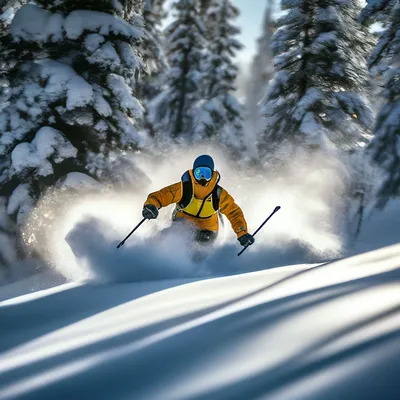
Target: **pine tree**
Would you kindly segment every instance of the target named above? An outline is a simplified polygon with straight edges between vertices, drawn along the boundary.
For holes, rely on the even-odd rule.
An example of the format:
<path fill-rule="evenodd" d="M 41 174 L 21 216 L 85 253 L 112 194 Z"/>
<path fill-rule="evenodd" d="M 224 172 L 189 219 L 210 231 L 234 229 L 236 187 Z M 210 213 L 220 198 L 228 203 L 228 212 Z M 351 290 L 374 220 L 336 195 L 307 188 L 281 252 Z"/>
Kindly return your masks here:
<path fill-rule="evenodd" d="M 384 206 L 391 197 L 400 195 L 400 39 L 400 2 L 376 1 L 369 2 L 361 15 L 363 23 L 370 23 L 376 21 L 384 22 L 385 29 L 381 35 L 377 47 L 373 52 L 369 61 L 370 68 L 383 76 L 383 93 L 384 103 L 377 117 L 374 130 L 375 136 L 369 147 L 370 152 L 375 160 L 385 171 L 385 177 L 380 189 L 380 197 L 379 206 Z"/>
<path fill-rule="evenodd" d="M 367 5 L 361 10 L 359 19 L 361 23 L 366 25 L 370 25 L 375 22 L 381 23 L 384 27 L 387 25 L 389 17 L 391 11 L 398 2 L 398 0 L 366 0 Z"/>
<path fill-rule="evenodd" d="M 237 151 L 243 149 L 244 145 L 243 138 L 243 111 L 241 105 L 232 93 L 236 90 L 236 81 L 238 70 L 233 61 L 234 54 L 243 47 L 235 37 L 241 31 L 232 23 L 239 14 L 238 9 L 232 5 L 231 0 L 212 0 L 204 16 L 208 42 L 207 51 L 203 68 L 202 98 L 195 118 L 195 140 L 201 141 L 207 138 L 212 138 L 221 143 L 225 144 L 230 148 Z"/>
<path fill-rule="evenodd" d="M 379 40 L 380 34 L 378 30 L 385 29 L 389 19 L 390 12 L 395 4 L 397 4 L 398 0 L 367 0 L 367 6 L 361 10 L 359 20 L 363 25 L 368 26 L 373 33 L 375 41 L 374 47 Z M 376 115 L 384 104 L 384 100 L 382 96 L 383 76 L 383 71 L 377 66 L 373 66 L 373 60 L 368 53 L 368 65 L 370 77 L 369 81 L 370 89 L 370 96 L 372 107 Z M 376 30 L 371 28 L 372 23 L 379 23 L 380 29 Z M 383 64 L 380 65 L 382 68 Z"/>
<path fill-rule="evenodd" d="M 154 130 L 162 137 L 192 141 L 194 112 L 201 92 L 201 65 L 206 41 L 203 24 L 200 18 L 199 0 L 179 0 L 172 5 L 176 11 L 175 19 L 166 30 L 167 56 L 170 68 L 160 78 L 162 85 L 160 94 L 153 99 L 148 105 L 149 118 Z"/>
<path fill-rule="evenodd" d="M 345 149 L 351 149 L 368 142 L 373 119 L 372 112 L 365 97 L 364 90 L 368 78 L 365 57 L 372 44 L 368 31 L 356 22 L 359 11 L 358 1 L 350 0 L 282 0 L 282 8 L 289 12 L 277 22 L 278 29 L 273 36 L 273 49 L 275 56 L 275 66 L 277 71 L 263 102 L 263 113 L 266 119 L 265 131 L 260 139 L 259 145 L 262 156 L 275 149 L 285 141 L 315 147 L 329 146 L 333 143 Z"/>
<path fill-rule="evenodd" d="M 4 275 L 7 275 L 8 270 L 7 267 L 17 261 L 18 259 L 17 247 L 15 237 L 16 229 L 15 222 L 14 224 L 7 212 L 7 199 L 4 197 L 0 197 L 0 284 L 4 279 Z"/>
<path fill-rule="evenodd" d="M 272 50 L 272 37 L 275 23 L 273 17 L 274 0 L 269 0 L 266 9 L 263 24 L 262 34 L 257 41 L 257 52 L 253 60 L 250 70 L 250 77 L 246 92 L 246 105 L 248 120 L 249 133 L 256 135 L 264 126 L 259 104 L 265 94 L 269 81 L 273 78 L 274 72 L 274 64 Z"/>
<path fill-rule="evenodd" d="M 161 90 L 160 75 L 167 70 L 168 65 L 164 48 L 165 46 L 164 39 L 161 27 L 166 14 L 164 10 L 164 4 L 165 0 L 145 0 L 143 15 L 145 25 L 145 29 L 142 47 L 143 48 L 144 68 L 144 73 L 141 78 L 137 83 L 136 89 L 139 94 L 145 108 L 144 125 L 152 134 L 152 128 L 147 116 L 148 102 L 159 94 Z"/>
<path fill-rule="evenodd" d="M 13 19 L 17 10 L 24 4 L 28 2 L 28 0 L 0 0 L 0 53 L 1 51 L 0 60 L 0 79 L 2 83 L 6 81 L 6 77 L 8 73 L 12 66 L 8 61 L 13 58 L 11 54 L 12 52 L 16 52 L 16 49 L 7 48 L 8 37 L 8 33 L 12 19 Z M 0 104 L 4 101 L 0 96 Z"/>
<path fill-rule="evenodd" d="M 0 0 L 0 13 L 2 14 L 9 10 L 9 14 L 7 15 L 10 15 L 17 10 L 24 4 L 25 4 L 30 0 Z"/>
<path fill-rule="evenodd" d="M 199 0 L 200 2 L 200 13 L 203 18 L 205 14 L 206 14 L 209 9 L 210 8 L 213 1 L 214 0 Z"/>
<path fill-rule="evenodd" d="M 144 52 L 143 56 L 144 56 L 146 63 L 146 71 L 149 76 L 151 76 L 158 72 L 165 70 L 167 66 L 164 49 L 164 44 L 162 38 L 162 31 L 161 27 L 166 14 L 164 10 L 164 4 L 165 0 L 145 0 L 143 15 L 145 25 L 144 46 L 143 44 Z"/>
<path fill-rule="evenodd" d="M 19 9 L 2 39 L 3 50 L 0 56 L 0 65 L 8 65 L 1 88 L 0 125 L 0 195 L 7 199 L 7 213 L 21 224 L 33 206 L 48 187 L 93 178 L 121 184 L 117 166 L 124 160 L 122 150 L 136 150 L 141 141 L 135 126 L 141 118 L 143 109 L 132 90 L 142 65 L 138 49 L 143 30 L 143 23 L 141 15 L 142 0 L 88 0 L 84 2 L 77 0 L 37 0 L 35 4 L 26 4 Z"/>

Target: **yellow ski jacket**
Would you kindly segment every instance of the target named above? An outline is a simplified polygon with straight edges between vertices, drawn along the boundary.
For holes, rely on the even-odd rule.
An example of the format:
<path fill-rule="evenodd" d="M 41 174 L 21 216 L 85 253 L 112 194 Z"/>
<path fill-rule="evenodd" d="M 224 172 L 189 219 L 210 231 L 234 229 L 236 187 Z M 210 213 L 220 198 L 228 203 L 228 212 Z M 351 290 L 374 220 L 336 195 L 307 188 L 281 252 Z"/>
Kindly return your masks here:
<path fill-rule="evenodd" d="M 149 194 L 147 199 L 144 205 L 153 204 L 159 209 L 175 203 L 176 207 L 174 218 L 177 219 L 183 218 L 195 225 L 197 229 L 202 229 L 214 231 L 218 231 L 219 227 L 218 211 L 219 211 L 227 217 L 232 227 L 238 238 L 248 233 L 246 220 L 241 209 L 235 202 L 231 195 L 225 189 L 218 187 L 218 193 L 219 201 L 218 210 L 207 211 L 211 209 L 212 193 L 218 182 L 219 178 L 219 173 L 215 170 L 211 180 L 206 186 L 202 186 L 194 179 L 192 170 L 188 170 L 192 184 L 192 191 L 190 203 L 185 208 L 180 204 L 183 196 L 184 186 L 183 181 L 175 183 L 160 190 Z M 193 209 L 199 210 L 200 216 L 193 215 Z M 206 207 L 202 208 L 201 204 L 206 204 Z"/>

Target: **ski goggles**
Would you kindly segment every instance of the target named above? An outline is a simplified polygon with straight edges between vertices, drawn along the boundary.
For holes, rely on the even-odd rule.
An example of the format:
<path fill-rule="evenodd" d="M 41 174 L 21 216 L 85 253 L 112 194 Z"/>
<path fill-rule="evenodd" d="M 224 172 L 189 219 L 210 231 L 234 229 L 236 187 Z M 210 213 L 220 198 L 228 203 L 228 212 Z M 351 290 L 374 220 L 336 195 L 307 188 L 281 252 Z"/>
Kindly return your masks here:
<path fill-rule="evenodd" d="M 195 179 L 198 180 L 199 180 L 203 178 L 208 181 L 210 181 L 212 177 L 213 173 L 211 169 L 208 167 L 198 167 L 193 171 Z"/>

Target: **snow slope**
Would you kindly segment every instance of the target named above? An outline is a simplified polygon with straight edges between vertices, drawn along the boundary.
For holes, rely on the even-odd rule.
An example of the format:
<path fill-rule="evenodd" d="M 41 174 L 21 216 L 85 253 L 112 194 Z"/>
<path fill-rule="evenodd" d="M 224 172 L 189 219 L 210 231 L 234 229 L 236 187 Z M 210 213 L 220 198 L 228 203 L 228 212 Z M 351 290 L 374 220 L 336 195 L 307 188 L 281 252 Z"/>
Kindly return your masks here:
<path fill-rule="evenodd" d="M 0 288 L 0 399 L 153 399 L 157 400 L 204 399 L 250 400 L 255 399 L 400 399 L 398 376 L 400 369 L 400 246 L 399 242 L 400 206 L 399 201 L 391 202 L 383 211 L 367 210 L 359 235 L 348 243 L 339 223 L 343 209 L 340 202 L 343 191 L 342 169 L 332 160 L 297 163 L 278 176 L 260 177 L 229 175 L 229 165 L 220 165 L 226 184 L 243 207 L 251 228 L 258 226 L 261 213 L 267 215 L 279 203 L 282 207 L 257 238 L 257 243 L 241 257 L 236 257 L 239 247 L 228 226 L 221 233 L 214 253 L 201 264 L 192 263 L 185 241 L 189 239 L 173 229 L 159 233 L 168 226 L 169 210 L 162 210 L 159 220 L 148 222 L 118 251 L 115 246 L 131 228 L 143 203 L 144 193 L 160 187 L 189 161 L 176 159 L 151 171 L 156 180 L 150 186 L 130 193 L 44 199 L 37 209 L 27 230 L 28 237 L 42 237 L 37 250 L 54 265 L 54 270 Z M 52 224 L 47 224 L 47 212 L 61 216 Z M 336 260 L 348 254 L 356 256 Z"/>
<path fill-rule="evenodd" d="M 195 281 L 186 279 L 96 285 L 72 283 L 37 293 L 11 299 L 0 303 L 1 338 L 0 377 L 0 399 L 88 398 L 101 399 L 322 399 L 398 399 L 400 392 L 399 378 L 400 366 L 400 244 L 327 264 L 289 266 L 240 275 Z"/>

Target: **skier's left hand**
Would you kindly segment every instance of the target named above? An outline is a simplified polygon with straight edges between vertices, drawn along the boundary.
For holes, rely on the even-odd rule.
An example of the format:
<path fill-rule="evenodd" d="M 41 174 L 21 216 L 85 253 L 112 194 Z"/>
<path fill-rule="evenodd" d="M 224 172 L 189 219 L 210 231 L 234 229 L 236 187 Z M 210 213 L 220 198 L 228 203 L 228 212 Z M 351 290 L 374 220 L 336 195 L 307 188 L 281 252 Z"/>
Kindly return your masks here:
<path fill-rule="evenodd" d="M 246 247 L 252 245 L 255 241 L 255 240 L 252 234 L 247 233 L 238 238 L 238 240 L 243 247 Z"/>
<path fill-rule="evenodd" d="M 158 217 L 159 211 L 158 213 L 158 208 L 152 204 L 149 204 L 145 206 L 142 211 L 142 216 L 146 219 L 155 219 Z"/>

